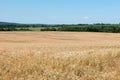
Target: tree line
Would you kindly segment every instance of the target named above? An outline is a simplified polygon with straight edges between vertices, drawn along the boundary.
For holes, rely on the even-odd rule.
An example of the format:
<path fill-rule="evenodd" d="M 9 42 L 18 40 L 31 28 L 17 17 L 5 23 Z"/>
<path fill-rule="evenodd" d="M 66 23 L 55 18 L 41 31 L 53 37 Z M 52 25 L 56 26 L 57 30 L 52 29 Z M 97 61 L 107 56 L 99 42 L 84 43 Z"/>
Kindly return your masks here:
<path fill-rule="evenodd" d="M 64 31 L 79 32 L 107 32 L 116 33 L 120 33 L 120 24 L 79 24 L 73 25 L 75 24 L 69 25 L 64 25 L 66 24 L 60 25 L 53 25 L 39 24 L 0 24 L 0 31 L 35 31 L 30 29 L 31 28 L 38 28 L 36 27 L 42 28 L 38 31 Z"/>
<path fill-rule="evenodd" d="M 119 24 L 115 24 L 111 25 L 112 24 L 94 24 L 90 25 L 68 25 L 70 26 L 66 25 L 59 27 L 55 28 L 57 27 L 49 27 L 41 29 L 41 31 L 65 31 L 78 32 L 105 32 L 116 33 L 120 33 L 120 25 Z"/>

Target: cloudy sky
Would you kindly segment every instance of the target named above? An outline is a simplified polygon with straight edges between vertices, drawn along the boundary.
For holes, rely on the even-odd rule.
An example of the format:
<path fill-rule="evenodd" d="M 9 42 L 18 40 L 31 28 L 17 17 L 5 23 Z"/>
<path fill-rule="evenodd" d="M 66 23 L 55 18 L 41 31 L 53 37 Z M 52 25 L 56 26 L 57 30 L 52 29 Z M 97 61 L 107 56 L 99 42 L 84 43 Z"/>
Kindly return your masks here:
<path fill-rule="evenodd" d="M 27 23 L 35 23 L 52 24 L 71 24 L 88 23 L 120 23 L 120 0 L 0 0 L 0 21 L 10 22 Z"/>

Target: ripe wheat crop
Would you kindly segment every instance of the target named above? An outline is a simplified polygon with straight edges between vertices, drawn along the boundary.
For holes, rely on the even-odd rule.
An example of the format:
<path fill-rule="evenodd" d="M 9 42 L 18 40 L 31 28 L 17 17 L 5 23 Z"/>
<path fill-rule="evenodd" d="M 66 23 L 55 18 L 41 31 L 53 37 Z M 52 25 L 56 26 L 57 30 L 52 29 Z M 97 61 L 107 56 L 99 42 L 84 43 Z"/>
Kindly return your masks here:
<path fill-rule="evenodd" d="M 120 80 L 120 34 L 106 33 L 98 33 L 78 32 L 0 32 L 0 80 Z"/>

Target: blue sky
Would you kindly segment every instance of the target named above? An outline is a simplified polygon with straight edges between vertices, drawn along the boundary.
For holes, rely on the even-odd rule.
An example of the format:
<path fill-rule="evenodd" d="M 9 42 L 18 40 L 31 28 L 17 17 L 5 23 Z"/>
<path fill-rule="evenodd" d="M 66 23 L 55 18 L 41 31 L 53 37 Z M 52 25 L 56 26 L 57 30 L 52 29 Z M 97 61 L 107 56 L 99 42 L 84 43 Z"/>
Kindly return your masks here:
<path fill-rule="evenodd" d="M 35 23 L 52 24 L 70 24 L 87 23 L 119 23 L 120 21 L 120 0 L 0 0 L 0 21 L 12 22 L 25 23 Z"/>

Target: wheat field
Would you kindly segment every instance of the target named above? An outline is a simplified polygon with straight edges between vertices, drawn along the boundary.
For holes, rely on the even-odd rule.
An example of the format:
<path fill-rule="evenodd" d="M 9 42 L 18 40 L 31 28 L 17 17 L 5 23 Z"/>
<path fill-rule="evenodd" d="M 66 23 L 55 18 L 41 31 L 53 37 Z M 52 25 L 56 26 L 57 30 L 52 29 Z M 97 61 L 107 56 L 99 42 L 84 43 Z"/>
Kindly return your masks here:
<path fill-rule="evenodd" d="M 112 33 L 105 33 L 75 32 L 0 32 L 0 80 L 120 80 L 120 34 Z"/>

